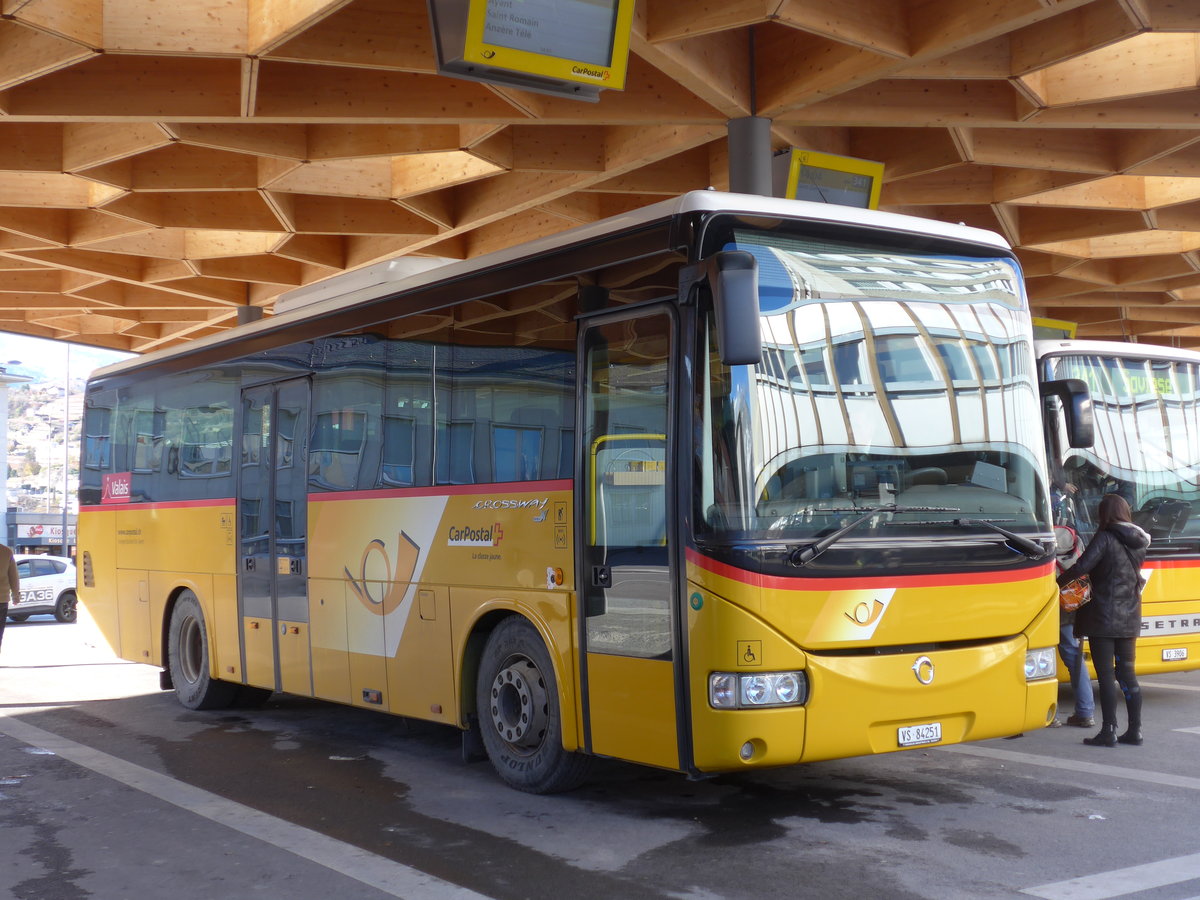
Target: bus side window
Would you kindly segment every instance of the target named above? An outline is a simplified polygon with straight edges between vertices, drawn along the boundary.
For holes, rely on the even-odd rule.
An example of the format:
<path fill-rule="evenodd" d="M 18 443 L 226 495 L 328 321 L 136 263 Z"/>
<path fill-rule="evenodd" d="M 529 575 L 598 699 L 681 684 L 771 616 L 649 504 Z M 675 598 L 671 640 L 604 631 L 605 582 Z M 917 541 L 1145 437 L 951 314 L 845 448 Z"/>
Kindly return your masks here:
<path fill-rule="evenodd" d="M 333 489 L 350 489 L 357 486 L 367 429 L 367 417 L 365 413 L 357 410 L 336 410 L 316 414 L 314 421 L 312 438 L 309 450 L 310 481 L 321 487 Z"/>

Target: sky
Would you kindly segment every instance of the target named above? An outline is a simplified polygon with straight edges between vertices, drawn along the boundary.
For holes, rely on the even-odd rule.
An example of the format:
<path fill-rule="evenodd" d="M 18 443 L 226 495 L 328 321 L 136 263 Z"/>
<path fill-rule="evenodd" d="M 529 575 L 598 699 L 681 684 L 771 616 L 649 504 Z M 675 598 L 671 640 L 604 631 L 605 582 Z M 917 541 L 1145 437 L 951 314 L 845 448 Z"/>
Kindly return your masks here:
<path fill-rule="evenodd" d="M 0 365 L 10 374 L 32 377 L 37 382 L 61 382 L 67 373 L 69 351 L 69 372 L 72 382 L 84 378 L 93 370 L 129 357 L 133 354 L 95 348 L 59 341 L 0 333 Z"/>

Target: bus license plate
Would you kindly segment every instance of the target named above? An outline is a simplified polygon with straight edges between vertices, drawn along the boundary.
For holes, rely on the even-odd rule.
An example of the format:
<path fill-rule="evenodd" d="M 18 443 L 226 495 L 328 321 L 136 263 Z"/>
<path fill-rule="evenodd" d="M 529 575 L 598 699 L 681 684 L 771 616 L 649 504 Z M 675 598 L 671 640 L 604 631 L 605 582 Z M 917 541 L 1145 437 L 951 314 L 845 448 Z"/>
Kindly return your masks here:
<path fill-rule="evenodd" d="M 1162 661 L 1176 661 L 1185 660 L 1189 657 L 1187 648 L 1172 648 L 1162 650 Z"/>
<path fill-rule="evenodd" d="M 926 724 L 902 727 L 898 728 L 898 744 L 902 747 L 907 747 L 940 742 L 942 736 L 941 725 L 940 721 Z"/>

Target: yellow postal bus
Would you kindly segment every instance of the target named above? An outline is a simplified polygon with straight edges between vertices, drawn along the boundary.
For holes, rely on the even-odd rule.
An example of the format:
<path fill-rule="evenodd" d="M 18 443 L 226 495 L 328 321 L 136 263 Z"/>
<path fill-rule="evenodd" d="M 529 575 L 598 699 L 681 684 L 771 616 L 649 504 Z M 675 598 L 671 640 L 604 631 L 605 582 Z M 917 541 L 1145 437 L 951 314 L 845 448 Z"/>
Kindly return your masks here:
<path fill-rule="evenodd" d="M 1200 514 L 1200 472 L 1200 352 L 1151 345 L 1079 340 L 1036 342 L 1044 380 L 1079 379 L 1089 387 L 1096 435 L 1092 448 L 1071 448 L 1063 438 L 1061 425 L 1048 430 L 1056 522 L 1074 528 L 1084 542 L 1094 534 L 1097 507 L 1104 493 L 1119 492 L 1130 504 L 1135 522 L 1152 536 L 1144 574 L 1142 633 L 1137 645 L 1136 668 L 1140 674 L 1188 670 L 1200 667 Z"/>
<path fill-rule="evenodd" d="M 294 292 L 269 319 L 97 372 L 87 389 L 80 518 L 81 598 L 122 657 L 159 666 L 185 706 L 210 709 L 284 691 L 457 726 L 512 786 L 540 793 L 574 786 L 597 755 L 699 775 L 1009 735 L 1045 725 L 1055 716 L 1057 615 L 1049 499 L 1029 316 L 1016 260 L 999 238 L 987 232 L 871 211 L 701 191 L 500 253 L 402 275 L 410 259 L 379 265 Z"/>

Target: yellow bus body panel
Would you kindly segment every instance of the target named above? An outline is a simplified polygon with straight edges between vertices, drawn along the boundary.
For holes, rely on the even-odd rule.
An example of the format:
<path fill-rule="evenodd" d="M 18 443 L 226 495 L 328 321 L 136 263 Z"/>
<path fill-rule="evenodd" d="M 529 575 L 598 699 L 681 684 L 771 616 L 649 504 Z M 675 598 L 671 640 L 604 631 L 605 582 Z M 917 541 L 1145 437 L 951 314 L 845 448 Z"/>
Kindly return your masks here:
<path fill-rule="evenodd" d="M 1177 561 L 1154 561 L 1149 562 L 1142 571 L 1146 580 L 1142 595 L 1142 630 L 1136 646 L 1136 671 L 1141 674 L 1155 674 L 1193 670 L 1200 667 L 1200 560 Z M 1164 651 L 1174 651 L 1167 655 L 1184 658 L 1164 659 Z"/>
<path fill-rule="evenodd" d="M 492 614 L 519 613 L 533 624 L 545 641 L 557 677 L 565 749 L 577 750 L 584 741 L 573 561 L 572 504 L 568 482 L 554 482 L 507 491 L 500 486 L 448 494 L 429 491 L 309 495 L 308 623 L 239 617 L 232 503 L 175 508 L 85 508 L 79 527 L 94 570 L 95 587 L 80 586 L 81 599 L 122 658 L 163 665 L 164 616 L 173 595 L 185 586 L 197 593 L 212 637 L 211 674 L 216 678 L 274 689 L 277 663 L 283 690 L 460 726 L 474 706 L 475 670 L 467 661 L 473 632 Z M 898 727 L 937 721 L 942 725 L 942 743 L 1011 734 L 1045 725 L 1055 706 L 1056 682 L 1024 683 L 1024 651 L 1057 644 L 1057 609 L 1049 572 L 1010 574 L 988 583 L 962 584 L 949 575 L 928 585 L 913 579 L 822 582 L 818 590 L 796 591 L 792 580 L 765 579 L 696 561 L 689 556 L 687 629 L 694 765 L 700 772 L 784 764 L 896 749 Z M 587 661 L 592 692 L 587 707 L 602 741 L 591 749 L 600 754 L 681 769 L 672 662 L 592 654 Z M 713 710 L 708 703 L 708 675 L 713 671 L 774 671 L 805 670 L 812 694 L 806 707 L 755 710 Z M 901 646 L 974 639 L 978 643 L 928 653 L 937 675 L 933 685 L 919 685 L 912 668 L 917 652 L 885 656 L 851 652 L 875 645 Z"/>
<path fill-rule="evenodd" d="M 212 605 L 205 608 L 209 630 L 212 637 L 212 650 L 214 670 L 221 679 L 241 683 L 245 681 L 241 663 L 239 636 L 241 625 L 238 615 L 236 574 L 214 574 L 211 579 Z"/>
<path fill-rule="evenodd" d="M 116 601 L 119 642 L 122 654 L 126 658 L 150 664 L 155 661 L 152 637 L 149 575 L 146 571 L 120 570 L 116 572 Z"/>
<path fill-rule="evenodd" d="M 311 656 L 309 642 L 309 623 L 281 621 L 277 627 L 280 670 L 280 688 L 285 692 L 302 696 L 312 696 Z"/>
<path fill-rule="evenodd" d="M 118 596 L 115 578 L 117 563 L 117 546 L 116 511 L 102 508 L 83 506 L 78 517 L 78 545 L 81 551 L 81 564 L 77 576 L 77 596 L 116 655 L 122 658 L 142 662 L 148 662 L 138 656 L 127 654 L 120 638 L 120 614 L 117 602 Z M 85 551 L 87 560 L 82 559 Z"/>
<path fill-rule="evenodd" d="M 678 731 L 674 687 L 674 664 L 670 661 L 588 653 L 587 661 L 590 718 L 593 728 L 593 753 L 623 759 L 633 759 L 655 766 L 672 769 L 680 769 Z M 648 697 L 658 702 L 647 702 Z"/>
<path fill-rule="evenodd" d="M 451 494 L 422 490 L 392 494 L 314 494 L 309 497 L 309 582 L 315 690 L 332 683 L 331 693 L 340 691 L 341 658 L 345 658 L 351 704 L 462 726 L 473 706 L 474 684 L 460 684 L 469 637 L 481 618 L 492 612 L 516 612 L 528 618 L 542 635 L 555 666 L 564 721 L 564 746 L 578 748 L 580 726 L 577 716 L 572 582 L 572 523 L 570 483 L 559 481 L 539 487 L 498 485 Z M 316 624 L 336 616 L 339 603 L 345 619 L 318 630 Z M 550 585 L 553 573 L 562 583 Z"/>
<path fill-rule="evenodd" d="M 939 723 L 944 744 L 1009 735 L 1046 726 L 1056 711 L 1057 683 L 1053 678 L 1027 683 L 1024 674 L 1025 653 L 1032 647 L 1056 647 L 1058 615 L 1053 578 L 1044 571 L 990 584 L 869 587 L 820 591 L 785 590 L 719 574 L 703 565 L 689 565 L 688 629 L 692 670 L 690 678 L 695 763 L 700 771 L 718 771 L 750 765 L 779 765 L 899 750 L 900 727 Z M 708 679 L 710 672 L 765 672 L 803 669 L 809 682 L 809 701 L 802 707 L 755 710 L 717 710 L 708 703 Z M 945 640 L 947 648 L 871 654 L 870 645 L 919 648 Z M 918 658 L 927 657 L 935 677 L 923 685 L 916 672 Z M 963 639 L 975 632 L 978 642 L 954 647 L 956 629 Z M 965 626 L 972 609 L 979 621 Z M 987 634 L 1012 635 L 988 640 Z M 951 619 L 948 627 L 933 620 Z"/>
<path fill-rule="evenodd" d="M 458 724 L 454 673 L 450 636 L 449 590 L 444 586 L 426 586 L 414 585 L 413 595 L 398 652 L 387 659 L 386 667 L 390 701 L 387 709 L 396 714 L 451 724 Z"/>
<path fill-rule="evenodd" d="M 203 505 L 178 508 L 84 507 L 79 518 L 80 545 L 90 557 L 93 586 L 80 577 L 78 595 L 116 654 L 123 659 L 163 666 L 167 664 L 162 643 L 167 605 L 180 589 L 191 588 L 202 606 L 211 637 L 210 675 L 240 682 L 240 662 L 236 636 L 236 578 L 233 573 L 233 508 L 229 505 Z"/>
<path fill-rule="evenodd" d="M 245 665 L 246 683 L 252 685 L 275 690 L 274 627 L 270 619 L 258 617 L 246 617 L 243 621 L 243 637 L 245 652 Z"/>
<path fill-rule="evenodd" d="M 313 693 L 316 698 L 348 704 L 352 703 L 350 664 L 348 648 L 346 609 L 346 582 L 323 579 L 311 579 L 309 583 Z"/>

